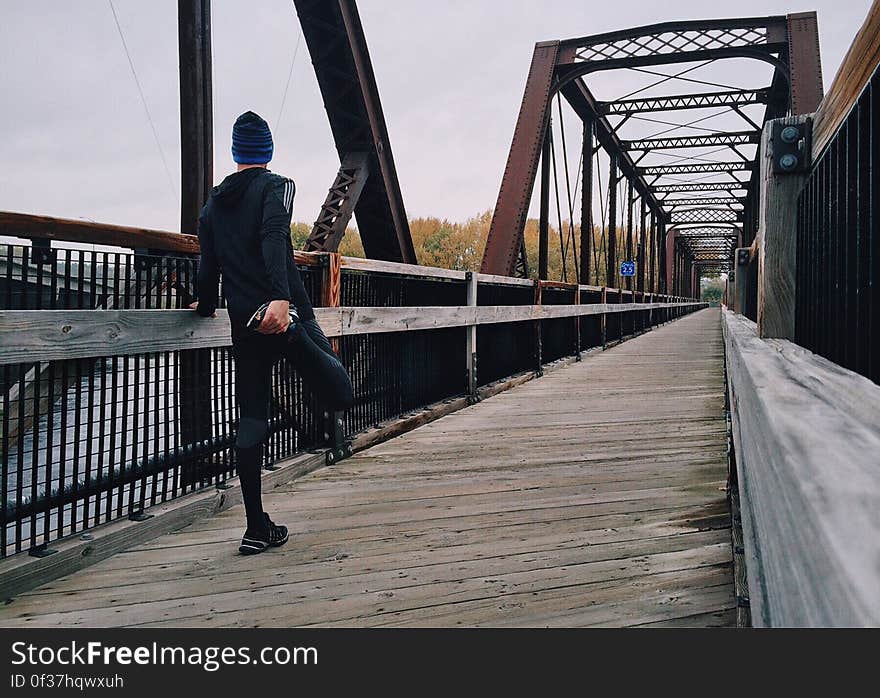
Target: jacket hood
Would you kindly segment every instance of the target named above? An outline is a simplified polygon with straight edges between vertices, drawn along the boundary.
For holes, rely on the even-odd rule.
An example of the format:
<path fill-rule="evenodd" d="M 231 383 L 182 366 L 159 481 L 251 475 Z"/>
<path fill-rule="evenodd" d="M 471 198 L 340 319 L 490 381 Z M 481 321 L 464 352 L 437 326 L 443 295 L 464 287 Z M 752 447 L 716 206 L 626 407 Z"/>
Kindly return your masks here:
<path fill-rule="evenodd" d="M 223 205 L 232 205 L 238 202 L 246 192 L 252 182 L 258 177 L 269 172 L 264 168 L 248 168 L 243 170 L 229 175 L 217 186 L 213 188 L 212 194 L 216 202 Z"/>

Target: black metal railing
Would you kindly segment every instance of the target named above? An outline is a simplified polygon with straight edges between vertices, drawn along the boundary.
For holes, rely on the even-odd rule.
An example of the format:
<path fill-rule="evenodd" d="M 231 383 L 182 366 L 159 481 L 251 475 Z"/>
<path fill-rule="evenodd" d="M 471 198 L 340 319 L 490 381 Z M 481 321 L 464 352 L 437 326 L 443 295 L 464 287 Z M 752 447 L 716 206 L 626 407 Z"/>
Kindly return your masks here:
<path fill-rule="evenodd" d="M 36 551 L 47 543 L 115 519 L 138 515 L 146 508 L 205 487 L 220 486 L 236 472 L 233 444 L 236 428 L 235 369 L 229 346 L 206 349 L 165 351 L 38 362 L 26 360 L 0 366 L 0 457 L 0 557 L 25 550 Z M 198 260 L 186 255 L 51 248 L 10 243 L 0 246 L 0 310 L 182 309 L 193 297 Z M 439 329 L 360 334 L 338 338 L 339 353 L 353 380 L 356 402 L 344 417 L 347 437 L 406 413 L 468 392 L 465 326 Z M 477 385 L 485 385 L 610 341 L 602 328 L 617 327 L 613 339 L 670 319 L 694 308 L 670 308 L 619 314 L 480 325 L 477 330 Z M 348 307 L 467 306 L 467 279 L 343 268 L 339 280 L 339 304 Z M 272 414 L 266 453 L 266 466 L 326 444 L 325 416 L 296 373 L 282 360 L 273 371 Z M 535 283 L 484 281 L 477 285 L 477 305 L 534 305 L 537 296 Z M 316 306 L 321 306 L 328 272 L 324 265 L 300 265 L 305 285 Z M 574 304 L 575 288 L 541 288 L 542 304 Z M 602 290 L 580 290 L 581 303 L 601 303 Z"/>
<path fill-rule="evenodd" d="M 816 162 L 798 201 L 795 341 L 801 345 L 880 384 L 880 74 L 879 70 L 874 75 L 827 147 Z"/>

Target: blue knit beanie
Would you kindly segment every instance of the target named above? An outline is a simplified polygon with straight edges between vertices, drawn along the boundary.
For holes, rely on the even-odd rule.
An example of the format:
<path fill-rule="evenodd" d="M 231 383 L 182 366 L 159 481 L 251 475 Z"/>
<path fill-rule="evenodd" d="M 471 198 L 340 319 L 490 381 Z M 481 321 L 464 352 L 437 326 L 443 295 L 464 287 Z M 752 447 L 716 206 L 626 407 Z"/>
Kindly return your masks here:
<path fill-rule="evenodd" d="M 232 155 L 235 162 L 241 164 L 265 164 L 272 160 L 274 146 L 271 133 L 267 122 L 254 112 L 248 111 L 239 116 L 235 122 L 232 131 Z"/>

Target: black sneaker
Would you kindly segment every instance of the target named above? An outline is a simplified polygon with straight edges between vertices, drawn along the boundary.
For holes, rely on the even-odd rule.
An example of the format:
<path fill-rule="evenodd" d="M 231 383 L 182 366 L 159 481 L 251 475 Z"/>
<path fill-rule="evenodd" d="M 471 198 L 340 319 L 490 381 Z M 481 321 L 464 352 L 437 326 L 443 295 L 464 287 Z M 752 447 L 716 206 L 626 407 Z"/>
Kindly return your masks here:
<path fill-rule="evenodd" d="M 289 535 L 287 527 L 275 525 L 271 520 L 268 515 L 264 513 L 267 528 L 262 531 L 254 533 L 251 529 L 247 529 L 243 537 L 239 548 L 239 552 L 244 555 L 248 555 L 260 553 L 271 547 L 277 547 L 282 545 L 288 541 Z"/>

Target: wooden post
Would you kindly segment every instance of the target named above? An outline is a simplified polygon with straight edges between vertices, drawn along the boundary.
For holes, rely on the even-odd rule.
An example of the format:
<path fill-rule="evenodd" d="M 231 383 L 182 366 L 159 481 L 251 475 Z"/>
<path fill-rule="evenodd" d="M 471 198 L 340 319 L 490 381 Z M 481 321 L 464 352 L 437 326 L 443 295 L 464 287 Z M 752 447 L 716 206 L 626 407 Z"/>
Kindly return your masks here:
<path fill-rule="evenodd" d="M 607 330 L 607 313 L 603 313 L 601 317 L 601 335 L 603 350 L 606 344 Z M 607 304 L 607 287 L 602 287 L 601 296 L 601 304 Z"/>
<path fill-rule="evenodd" d="M 178 0 L 179 77 L 180 87 L 181 172 L 181 232 L 193 235 L 197 234 L 198 217 L 213 185 L 212 73 L 210 0 Z"/>
<path fill-rule="evenodd" d="M 535 344 L 536 376 L 541 377 L 543 373 L 542 328 L 541 320 L 534 320 Z M 542 281 L 539 279 L 535 281 L 534 304 L 538 306 L 542 305 Z"/>
<path fill-rule="evenodd" d="M 328 253 L 326 259 L 326 266 L 324 267 L 321 292 L 321 307 L 340 307 L 341 295 L 341 255 L 337 253 Z M 338 338 L 331 338 L 330 342 L 334 352 L 339 352 L 339 342 Z"/>
<path fill-rule="evenodd" d="M 737 280 L 737 274 L 735 266 L 728 274 L 727 289 L 727 305 L 730 310 L 735 313 L 737 312 L 736 302 L 737 294 L 736 290 Z"/>
<path fill-rule="evenodd" d="M 346 445 L 344 425 L 344 411 L 324 412 L 325 424 L 325 436 L 329 450 L 327 455 L 328 463 L 333 463 L 351 454 L 350 443 Z M 339 307 L 341 299 L 341 256 L 337 253 L 327 253 L 322 277 L 321 296 L 321 306 L 329 308 Z M 338 337 L 332 337 L 330 342 L 334 352 L 339 353 L 340 346 Z"/>
<path fill-rule="evenodd" d="M 574 319 L 575 325 L 574 355 L 577 361 L 581 360 L 580 350 L 581 342 L 581 319 L 580 315 L 576 315 Z M 575 284 L 574 293 L 574 304 L 579 306 L 581 293 L 577 284 Z"/>
<path fill-rule="evenodd" d="M 736 290 L 735 297 L 735 312 L 745 316 L 750 287 L 749 279 L 750 253 L 750 248 L 743 248 L 735 249 Z"/>
<path fill-rule="evenodd" d="M 759 336 L 769 338 L 795 339 L 795 304 L 797 221 L 797 201 L 808 174 L 803 171 L 795 173 L 775 173 L 772 137 L 775 124 L 790 125 L 811 129 L 811 117 L 803 115 L 770 121 L 764 127 L 759 158 L 760 162 L 760 183 L 758 245 L 758 310 L 757 319 Z M 809 141 L 807 137 L 803 157 L 810 159 Z"/>
<path fill-rule="evenodd" d="M 209 194 L 213 183 L 213 157 L 210 0 L 178 0 L 179 79 L 180 85 L 181 181 L 181 233 L 197 235 L 199 213 Z M 179 362 L 180 437 L 184 446 L 211 439 L 213 411 L 209 387 L 211 380 L 211 350 L 180 351 Z M 192 471 L 195 477 L 201 477 L 201 465 L 208 460 L 200 461 Z"/>
<path fill-rule="evenodd" d="M 477 324 L 466 327 L 466 361 L 468 396 L 468 401 L 472 403 L 478 401 L 477 394 L 478 381 L 477 370 Z M 466 275 L 467 293 L 466 301 L 468 306 L 477 307 L 478 292 L 478 281 L 475 273 L 468 271 Z"/>

